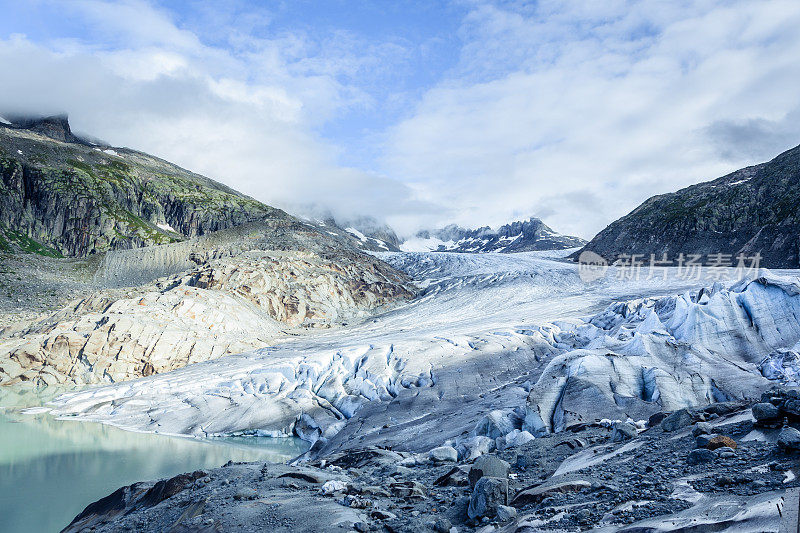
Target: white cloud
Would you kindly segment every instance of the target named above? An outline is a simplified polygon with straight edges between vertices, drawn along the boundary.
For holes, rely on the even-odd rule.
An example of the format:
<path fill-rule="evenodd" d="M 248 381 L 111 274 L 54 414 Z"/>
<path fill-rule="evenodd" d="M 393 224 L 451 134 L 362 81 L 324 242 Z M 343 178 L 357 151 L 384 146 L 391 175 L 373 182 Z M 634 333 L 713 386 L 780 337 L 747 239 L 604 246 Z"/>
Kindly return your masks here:
<path fill-rule="evenodd" d="M 800 64 L 796 60 L 800 51 L 800 4 L 789 2 L 704 2 L 682 5 L 660 2 L 591 3 L 579 2 L 545 2 L 527 12 L 477 3 L 461 28 L 465 43 L 460 64 L 443 83 L 427 92 L 410 117 L 393 128 L 384 165 L 390 175 L 407 176 L 423 199 L 444 199 L 461 208 L 449 215 L 461 224 L 498 224 L 521 214 L 539 214 L 557 230 L 589 237 L 648 197 L 711 178 L 772 155 L 800 142 L 800 125 L 787 123 L 787 115 L 800 107 Z M 754 124 L 779 132 L 766 144 L 753 127 L 735 130 L 738 145 L 754 146 L 737 154 L 720 146 L 720 136 L 733 134 L 726 124 Z"/>
<path fill-rule="evenodd" d="M 800 3 L 774 0 L 753 3 L 742 0 L 677 2 L 612 0 L 607 2 L 543 0 L 534 4 L 469 2 L 460 28 L 458 60 L 428 88 L 398 79 L 416 80 L 414 57 L 426 55 L 435 41 L 371 40 L 350 32 L 306 27 L 272 32 L 269 12 L 204 5 L 192 30 L 175 22 L 170 12 L 138 0 L 44 2 L 54 10 L 64 10 L 82 23 L 82 37 L 49 41 L 16 35 L 0 41 L 0 67 L 6 75 L 0 85 L 0 103 L 43 113 L 69 111 L 75 130 L 158 155 L 225 183 L 279 207 L 313 204 L 340 214 L 384 217 L 402 233 L 453 222 L 471 226 L 496 225 L 536 214 L 558 231 L 588 237 L 653 194 L 667 192 L 767 158 L 800 142 L 800 32 Z M 363 131 L 325 139 L 325 128 L 353 116 L 393 116 L 400 111 L 403 116 L 385 131 Z M 363 169 L 343 167 L 344 159 L 362 161 Z"/>
<path fill-rule="evenodd" d="M 45 113 L 70 112 L 73 130 L 90 134 L 114 144 L 146 151 L 223 182 L 272 205 L 292 208 L 304 203 L 328 205 L 334 213 L 344 211 L 378 215 L 394 210 L 416 209 L 409 189 L 401 183 L 370 172 L 340 167 L 337 162 L 339 148 L 322 140 L 315 130 L 346 107 L 363 103 L 364 96 L 358 87 L 341 82 L 340 73 L 354 75 L 366 58 L 352 55 L 357 45 L 346 35 L 334 56 L 301 35 L 281 35 L 270 40 L 238 35 L 235 45 L 223 47 L 203 44 L 193 33 L 177 27 L 168 14 L 140 1 L 105 2 L 81 0 L 68 6 L 86 21 L 88 34 L 112 35 L 101 43 L 73 40 L 37 43 L 20 34 L 0 42 L 0 69 L 9 74 L 0 85 L 0 101 L 13 110 Z"/>

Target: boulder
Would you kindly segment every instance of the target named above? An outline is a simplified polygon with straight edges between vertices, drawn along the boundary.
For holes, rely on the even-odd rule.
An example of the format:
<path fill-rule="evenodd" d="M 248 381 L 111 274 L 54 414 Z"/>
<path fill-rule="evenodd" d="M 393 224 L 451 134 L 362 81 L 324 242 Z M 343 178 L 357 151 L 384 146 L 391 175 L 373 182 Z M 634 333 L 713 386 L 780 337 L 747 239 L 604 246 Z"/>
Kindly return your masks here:
<path fill-rule="evenodd" d="M 667 414 L 663 412 L 657 412 L 650 416 L 647 422 L 647 426 L 651 428 L 656 426 L 660 424 L 667 416 Z"/>
<path fill-rule="evenodd" d="M 611 438 L 612 442 L 620 442 L 638 437 L 638 432 L 635 426 L 627 422 L 615 422 L 613 425 L 613 432 Z"/>
<path fill-rule="evenodd" d="M 485 455 L 477 459 L 473 464 L 468 475 L 469 483 L 471 487 L 475 487 L 478 481 L 483 477 L 507 478 L 510 466 L 507 462 L 493 455 Z"/>
<path fill-rule="evenodd" d="M 502 522 L 506 522 L 512 520 L 517 517 L 517 512 L 515 508 L 509 506 L 503 505 L 499 505 L 497 509 L 496 517 L 498 521 Z"/>
<path fill-rule="evenodd" d="M 777 443 L 780 449 L 786 452 L 793 452 L 800 451 L 800 431 L 792 427 L 785 427 L 780 432 Z"/>
<path fill-rule="evenodd" d="M 322 494 L 332 494 L 336 492 L 340 492 L 345 490 L 347 486 L 346 482 L 339 480 L 331 480 L 326 482 L 322 485 L 321 490 Z"/>
<path fill-rule="evenodd" d="M 433 530 L 437 533 L 449 533 L 452 527 L 452 523 L 446 518 L 442 517 L 435 521 L 433 526 Z"/>
<path fill-rule="evenodd" d="M 706 448 L 708 444 L 711 440 L 719 435 L 711 433 L 713 434 L 706 434 L 698 435 L 695 440 L 696 444 L 696 448 Z"/>
<path fill-rule="evenodd" d="M 239 501 L 244 500 L 250 500 L 257 499 L 258 495 L 255 489 L 247 487 L 242 487 L 237 490 L 234 495 L 234 499 Z"/>
<path fill-rule="evenodd" d="M 665 417 L 661 423 L 662 431 L 669 432 L 676 431 L 692 424 L 693 420 L 692 414 L 686 409 L 681 409 Z"/>
<path fill-rule="evenodd" d="M 707 463 L 712 462 L 716 458 L 717 454 L 711 450 L 703 448 L 699 448 L 691 451 L 688 456 L 687 460 L 687 464 L 691 465 L 695 465 Z"/>
<path fill-rule="evenodd" d="M 695 437 L 705 434 L 712 434 L 712 427 L 710 423 L 706 422 L 699 422 L 695 424 L 691 434 Z"/>
<path fill-rule="evenodd" d="M 737 443 L 731 438 L 726 436 L 720 435 L 716 435 L 708 441 L 705 447 L 710 450 L 714 450 L 718 448 L 727 447 L 735 450 L 737 447 Z"/>
<path fill-rule="evenodd" d="M 724 446 L 716 449 L 717 454 L 721 458 L 730 458 L 735 457 L 736 453 L 734 449 L 729 447 Z"/>
<path fill-rule="evenodd" d="M 457 462 L 458 458 L 458 454 L 455 448 L 448 446 L 441 446 L 433 449 L 429 451 L 429 459 L 434 462 L 440 463 L 449 462 Z"/>
<path fill-rule="evenodd" d="M 507 505 L 508 501 L 508 480 L 494 477 L 481 477 L 476 484 L 471 497 L 467 512 L 470 519 L 474 519 L 484 517 L 492 517 L 496 516 L 499 505 Z"/>
<path fill-rule="evenodd" d="M 415 498 L 424 499 L 426 492 L 424 486 L 414 481 L 403 481 L 401 482 L 395 482 L 390 484 L 389 490 L 395 497 L 402 498 Z"/>
<path fill-rule="evenodd" d="M 780 409 L 771 403 L 758 403 L 753 405 L 752 410 L 753 417 L 755 418 L 756 422 L 762 425 L 771 423 L 777 421 L 780 416 Z"/>

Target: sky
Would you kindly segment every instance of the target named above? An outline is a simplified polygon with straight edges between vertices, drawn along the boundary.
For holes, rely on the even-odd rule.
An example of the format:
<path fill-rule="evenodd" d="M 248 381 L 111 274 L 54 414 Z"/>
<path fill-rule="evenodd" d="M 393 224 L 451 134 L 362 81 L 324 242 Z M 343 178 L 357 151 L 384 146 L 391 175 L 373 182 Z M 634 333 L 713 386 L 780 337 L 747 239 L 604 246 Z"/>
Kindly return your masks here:
<path fill-rule="evenodd" d="M 0 0 L 0 110 L 45 114 L 68 112 L 73 130 L 153 154 L 223 182 L 266 203 L 297 213 L 331 211 L 336 217 L 374 216 L 404 235 L 454 222 L 466 227 L 493 226 L 537 215 L 558 232 L 589 238 L 652 195 L 666 193 L 766 160 L 800 143 L 800 2 L 795 0 L 637 1 L 608 0 L 472 1 L 305 0 L 244 2 L 118 0 Z"/>

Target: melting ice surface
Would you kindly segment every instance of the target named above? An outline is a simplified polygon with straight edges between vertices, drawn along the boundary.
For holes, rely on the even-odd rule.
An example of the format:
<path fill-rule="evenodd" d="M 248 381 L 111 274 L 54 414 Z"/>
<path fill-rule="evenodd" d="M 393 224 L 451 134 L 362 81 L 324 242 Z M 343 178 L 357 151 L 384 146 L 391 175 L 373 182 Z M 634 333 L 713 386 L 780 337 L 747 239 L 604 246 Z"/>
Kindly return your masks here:
<path fill-rule="evenodd" d="M 168 477 L 187 471 L 218 467 L 229 461 L 284 461 L 303 452 L 307 446 L 298 439 L 249 438 L 211 439 L 202 440 L 129 432 L 105 425 L 73 421 L 58 421 L 46 414 L 22 414 L 17 408 L 0 410 L 0 521 L 0 531 L 60 531 L 89 503 L 106 496 L 120 487 L 138 481 Z"/>
<path fill-rule="evenodd" d="M 366 322 L 338 330 L 291 339 L 260 350 L 193 365 L 176 371 L 63 396 L 54 401 L 54 415 L 112 424 L 121 428 L 176 434 L 204 436 L 250 431 L 295 434 L 308 441 L 333 438 L 362 407 L 371 402 L 388 402 L 435 387 L 440 399 L 449 395 L 473 398 L 526 372 L 542 355 L 556 363 L 545 370 L 546 381 L 533 386 L 540 393 L 534 406 L 545 419 L 535 429 L 563 426 L 557 399 L 578 373 L 585 377 L 614 367 L 619 384 L 643 401 L 700 402 L 726 398 L 715 388 L 729 373 L 736 392 L 752 383 L 768 384 L 750 359 L 769 355 L 772 346 L 791 349 L 800 336 L 800 329 L 784 323 L 800 306 L 793 280 L 785 286 L 770 284 L 741 293 L 724 290 L 736 282 L 733 269 L 713 279 L 686 279 L 675 268 L 659 268 L 630 279 L 611 268 L 604 279 L 585 285 L 579 278 L 576 265 L 559 261 L 558 252 L 507 254 L 399 253 L 379 256 L 412 276 L 425 291 L 417 300 Z M 711 372 L 696 382 L 681 375 L 670 381 L 668 371 L 682 358 Z M 720 283 L 709 294 L 698 296 L 697 289 Z M 641 380 L 662 390 L 641 392 Z M 749 358 L 740 362 L 719 359 L 744 354 Z M 589 382 L 591 394 L 608 392 Z M 609 348 L 620 355 L 609 362 L 606 352 Z M 658 305 L 648 297 L 670 296 Z M 653 376 L 638 368 L 646 362 Z M 597 325 L 584 321 L 595 313 Z M 415 407 L 424 411 L 431 406 L 420 404 Z"/>

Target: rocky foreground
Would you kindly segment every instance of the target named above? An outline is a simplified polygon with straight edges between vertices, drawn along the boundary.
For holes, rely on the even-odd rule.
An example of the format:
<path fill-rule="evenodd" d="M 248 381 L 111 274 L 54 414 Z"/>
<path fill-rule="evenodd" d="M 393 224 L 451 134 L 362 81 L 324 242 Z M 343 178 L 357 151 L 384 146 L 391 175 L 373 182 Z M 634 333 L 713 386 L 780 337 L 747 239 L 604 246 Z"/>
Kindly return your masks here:
<path fill-rule="evenodd" d="M 701 409 L 656 414 L 647 422 L 622 421 L 572 425 L 562 432 L 536 438 L 524 431 L 492 438 L 503 431 L 489 419 L 481 421 L 468 445 L 445 445 L 417 454 L 376 447 L 355 449 L 294 466 L 266 463 L 230 464 L 208 471 L 198 471 L 159 481 L 138 483 L 121 489 L 87 507 L 64 531 L 180 531 L 184 532 L 263 531 L 344 531 L 433 532 L 480 531 L 524 532 L 543 531 L 783 531 L 785 517 L 797 516 L 800 458 L 800 432 L 793 426 L 800 422 L 800 388 L 765 392 L 761 402 L 749 406 L 733 402 L 717 403 Z"/>

